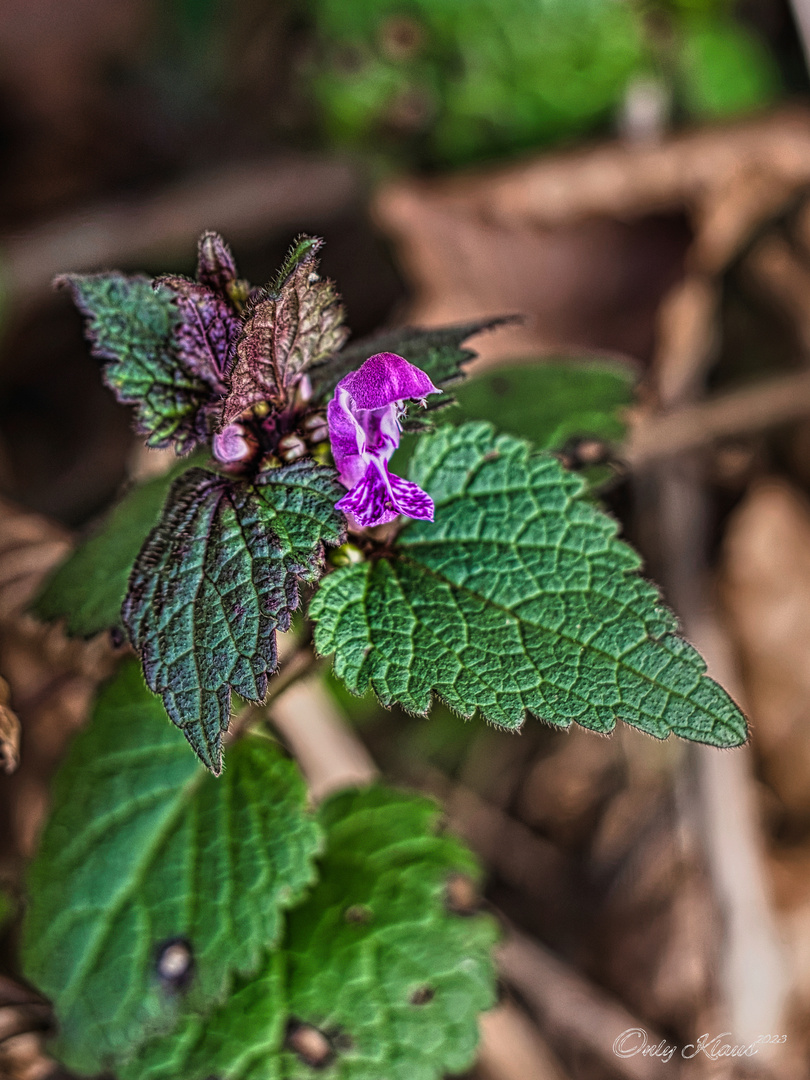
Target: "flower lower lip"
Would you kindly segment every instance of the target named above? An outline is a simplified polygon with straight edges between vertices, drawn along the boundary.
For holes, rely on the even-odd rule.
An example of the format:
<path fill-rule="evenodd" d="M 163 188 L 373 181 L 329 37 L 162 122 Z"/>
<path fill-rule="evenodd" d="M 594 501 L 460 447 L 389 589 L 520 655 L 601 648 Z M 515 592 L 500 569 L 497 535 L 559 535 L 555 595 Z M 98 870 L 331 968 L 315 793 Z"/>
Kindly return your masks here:
<path fill-rule="evenodd" d="M 384 353 L 371 356 L 355 371 L 348 374 L 339 382 L 326 412 L 334 459 L 341 481 L 350 491 L 335 505 L 352 516 L 359 525 L 367 527 L 385 523 L 402 514 L 409 517 L 433 520 L 433 503 L 429 496 L 416 485 L 388 472 L 388 463 L 400 442 L 402 418 L 406 411 L 405 401 L 413 398 L 424 405 L 426 394 L 438 392 L 425 372 L 395 354 Z"/>

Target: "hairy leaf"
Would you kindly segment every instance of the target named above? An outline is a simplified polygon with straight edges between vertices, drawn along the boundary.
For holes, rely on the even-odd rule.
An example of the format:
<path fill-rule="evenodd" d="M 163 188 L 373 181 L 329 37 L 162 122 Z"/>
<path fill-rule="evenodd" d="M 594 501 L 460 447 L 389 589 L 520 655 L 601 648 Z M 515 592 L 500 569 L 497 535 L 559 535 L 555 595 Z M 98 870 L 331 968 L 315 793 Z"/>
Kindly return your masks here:
<path fill-rule="evenodd" d="M 238 277 L 235 262 L 229 246 L 217 232 L 207 231 L 200 236 L 198 244 L 198 254 L 196 278 L 200 284 L 223 296 L 228 295 Z"/>
<path fill-rule="evenodd" d="M 157 523 L 169 489 L 174 480 L 194 464 L 186 458 L 165 474 L 132 488 L 111 512 L 102 527 L 77 547 L 47 580 L 32 606 L 33 613 L 45 621 L 65 619 L 64 629 L 68 635 L 86 637 L 121 625 L 120 614 L 133 564 L 149 532 Z M 200 465 L 205 458 L 200 454 Z"/>
<path fill-rule="evenodd" d="M 232 347 L 241 330 L 242 320 L 230 303 L 207 286 L 177 275 L 167 275 L 156 280 L 155 289 L 167 291 L 175 300 L 181 320 L 175 331 L 174 342 L 179 359 L 186 368 L 199 374 L 210 385 L 213 400 L 222 399 L 225 391 L 225 379 Z"/>
<path fill-rule="evenodd" d="M 170 717 L 183 731 L 200 759 L 217 775 L 221 769 L 221 740 L 229 724 L 231 690 L 251 701 L 261 701 L 266 694 L 268 677 L 276 668 L 275 631 L 288 629 L 291 614 L 299 602 L 299 582 L 314 580 L 323 565 L 323 545 L 341 543 L 346 520 L 333 506 L 342 494 L 333 470 L 304 459 L 289 466 L 267 470 L 250 483 L 198 469 L 187 471 L 171 488 L 160 523 L 150 534 L 134 566 L 121 616 L 132 640 L 141 655 L 148 685 L 162 696 Z"/>
<path fill-rule="evenodd" d="M 147 438 L 148 446 L 161 447 L 174 442 L 178 452 L 184 452 L 206 436 L 208 423 L 207 406 L 211 404 L 212 386 L 199 371 L 189 366 L 175 346 L 175 335 L 181 320 L 174 298 L 167 289 L 156 293 L 149 278 L 110 273 L 94 275 L 70 275 L 57 279 L 57 284 L 69 285 L 77 305 L 87 319 L 86 333 L 94 355 L 107 361 L 104 371 L 105 381 L 121 402 L 136 405 L 136 426 Z"/>
<path fill-rule="evenodd" d="M 141 1041 L 172 1029 L 185 1009 L 205 1012 L 224 999 L 236 974 L 254 975 L 282 932 L 281 911 L 295 902 L 314 876 L 313 858 L 320 846 L 320 828 L 305 808 L 306 790 L 296 767 L 264 736 L 248 736 L 231 747 L 228 773 L 217 782 L 188 754 L 183 737 L 168 721 L 159 700 L 148 692 L 135 661 L 126 663 L 99 697 L 90 726 L 77 736 L 55 782 L 53 807 L 29 881 L 29 906 L 24 928 L 23 959 L 26 976 L 54 1001 L 60 1027 L 56 1053 L 72 1070 L 94 1074 L 110 1067 L 115 1059 L 134 1053 Z"/>
<path fill-rule="evenodd" d="M 260 402 L 269 402 L 280 407 L 286 400 L 291 382 L 311 365 L 339 349 L 348 334 L 343 322 L 344 312 L 332 283 L 317 276 L 317 254 L 323 242 L 312 237 L 300 237 L 293 246 L 276 280 L 252 298 L 247 307 L 243 331 L 236 344 L 236 358 L 230 379 L 230 390 L 223 409 L 222 425 L 238 419 L 245 410 Z"/>
<path fill-rule="evenodd" d="M 746 722 L 725 691 L 707 677 L 701 656 L 676 634 L 677 624 L 652 587 L 639 576 L 639 557 L 616 537 L 616 522 L 583 498 L 584 483 L 548 455 L 532 454 L 529 445 L 509 436 L 496 436 L 488 424 L 468 423 L 456 429 L 445 427 L 421 440 L 412 464 L 412 478 L 435 499 L 435 522 L 411 522 L 403 531 L 392 555 L 336 570 L 323 581 L 309 609 L 316 622 L 315 644 L 320 653 L 335 653 L 335 670 L 353 692 L 361 694 L 371 685 L 385 705 L 397 703 L 418 714 L 426 714 L 435 692 L 454 710 L 469 718 L 477 708 L 485 718 L 504 727 L 519 728 L 528 712 L 559 727 L 574 722 L 605 733 L 620 719 L 662 739 L 671 733 L 716 745 L 738 745 L 746 739 Z"/>
<path fill-rule="evenodd" d="M 440 810 L 432 800 L 379 787 L 337 794 L 322 807 L 319 815 L 328 839 L 319 882 L 305 902 L 290 915 L 283 950 L 271 957 L 262 978 L 241 982 L 229 1002 L 209 1018 L 188 1017 L 173 1037 L 155 1041 L 124 1071 L 121 1080 L 206 1080 L 212 1074 L 224 1080 L 306 1080 L 316 1074 L 330 1080 L 437 1080 L 447 1072 L 457 1073 L 471 1065 L 477 1040 L 476 1014 L 494 1004 L 494 970 L 490 953 L 497 934 L 493 920 L 480 914 L 461 919 L 448 905 L 448 887 L 463 880 L 472 893 L 479 871 L 469 852 L 452 838 L 437 834 Z"/>
<path fill-rule="evenodd" d="M 449 327 L 424 329 L 407 327 L 385 332 L 349 345 L 336 356 L 313 368 L 310 374 L 314 401 L 321 401 L 331 396 L 339 380 L 348 373 L 359 367 L 369 356 L 383 352 L 390 352 L 400 355 L 427 373 L 435 385 L 439 387 L 463 378 L 462 366 L 476 357 L 475 350 L 463 347 L 463 343 L 471 336 L 514 321 L 514 317 L 508 316 L 473 321 Z M 437 398 L 436 405 L 442 404 Z"/>

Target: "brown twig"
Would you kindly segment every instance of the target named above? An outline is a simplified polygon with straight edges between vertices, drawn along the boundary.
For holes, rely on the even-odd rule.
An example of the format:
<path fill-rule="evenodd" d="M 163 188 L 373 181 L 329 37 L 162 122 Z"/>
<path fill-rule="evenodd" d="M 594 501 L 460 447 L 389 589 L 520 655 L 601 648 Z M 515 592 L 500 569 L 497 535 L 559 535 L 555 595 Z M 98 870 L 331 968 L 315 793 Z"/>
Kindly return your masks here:
<path fill-rule="evenodd" d="M 270 715 L 271 723 L 283 736 L 306 776 L 313 799 L 319 801 L 327 794 L 345 787 L 370 783 L 377 776 L 377 769 L 366 748 L 344 720 L 320 679 L 312 678 L 300 682 L 275 700 Z"/>
<path fill-rule="evenodd" d="M 772 378 L 738 390 L 730 391 L 716 398 L 684 405 L 667 413 L 640 414 L 632 424 L 630 438 L 622 455 L 633 469 L 711 445 L 715 440 L 759 432 L 810 415 L 810 370 L 795 373 Z"/>
<path fill-rule="evenodd" d="M 570 859 L 550 840 L 540 836 L 522 822 L 481 797 L 470 788 L 451 780 L 439 769 L 420 767 L 419 774 L 411 780 L 442 801 L 450 828 L 471 846 L 488 868 L 512 887 L 531 896 L 540 916 L 551 920 L 565 908 L 570 908 L 572 891 L 576 890 L 574 870 Z"/>
<path fill-rule="evenodd" d="M 539 943 L 510 928 L 509 934 L 499 953 L 499 966 L 503 978 L 519 992 L 535 1014 L 542 1030 L 550 1034 L 554 1042 L 585 1050 L 596 1059 L 607 1073 L 619 1075 L 629 1080 L 657 1080 L 677 1076 L 675 1059 L 666 1064 L 661 1058 L 640 1055 L 622 1057 L 614 1053 L 614 1043 L 622 1033 L 634 1029 L 644 1029 L 648 1045 L 656 1046 L 665 1041 L 662 1034 L 629 1012 L 622 1004 L 570 967 Z"/>
<path fill-rule="evenodd" d="M 308 641 L 297 643 L 294 649 L 283 658 L 278 673 L 271 679 L 267 695 L 263 703 L 249 705 L 230 722 L 225 742 L 230 743 L 239 738 L 251 728 L 268 720 L 268 711 L 271 705 L 292 686 L 319 665 L 320 659 L 315 656 Z"/>
<path fill-rule="evenodd" d="M 316 673 L 323 661 L 314 653 L 309 637 L 295 639 L 292 635 L 281 635 L 278 640 L 281 659 L 280 671 L 272 680 L 264 703 L 247 707 L 231 723 L 227 737 L 228 742 L 234 741 L 256 725 L 267 724 L 279 734 L 298 762 L 308 782 L 312 798 L 317 802 L 327 794 L 343 787 L 368 783 L 377 775 L 376 767 L 364 746 L 345 723 Z"/>
<path fill-rule="evenodd" d="M 309 155 L 287 155 L 263 161 L 248 162 L 190 176 L 148 198 L 89 207 L 8 238 L 2 244 L 4 276 L 16 302 L 35 298 L 50 287 L 53 277 L 67 268 L 74 271 L 133 265 L 137 260 L 161 260 L 189 248 L 203 229 L 216 228 L 235 240 L 248 239 L 257 233 L 292 227 L 305 217 L 311 226 L 351 204 L 361 193 L 360 177 L 345 161 Z"/>
<path fill-rule="evenodd" d="M 565 1073 L 530 1018 L 514 1004 L 508 1000 L 502 1002 L 494 1009 L 482 1015 L 480 1021 L 481 1040 L 477 1068 L 482 1080 L 564 1080 Z"/>
<path fill-rule="evenodd" d="M 613 142 L 535 158 L 509 166 L 487 166 L 456 176 L 434 180 L 397 180 L 380 192 L 375 206 L 384 219 L 397 219 L 409 199 L 426 199 L 446 213 L 472 215 L 490 223 L 508 227 L 555 226 L 599 215 L 629 219 L 680 207 L 691 207 L 702 199 L 705 192 L 725 185 L 742 171 L 766 168 L 772 185 L 779 179 L 793 186 L 810 181 L 810 112 L 802 108 L 788 109 L 722 125 L 708 125 L 675 135 L 659 144 Z"/>

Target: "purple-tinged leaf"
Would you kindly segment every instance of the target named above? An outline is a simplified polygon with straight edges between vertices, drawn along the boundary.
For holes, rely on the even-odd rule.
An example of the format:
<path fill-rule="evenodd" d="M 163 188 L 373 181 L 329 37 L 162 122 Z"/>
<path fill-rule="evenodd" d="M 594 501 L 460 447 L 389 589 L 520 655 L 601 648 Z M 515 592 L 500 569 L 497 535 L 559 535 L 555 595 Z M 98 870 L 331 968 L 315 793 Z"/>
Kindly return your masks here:
<path fill-rule="evenodd" d="M 345 518 L 333 505 L 343 492 L 332 469 L 307 460 L 261 473 L 252 484 L 200 469 L 189 470 L 171 487 L 160 522 L 147 539 L 133 569 L 121 616 L 135 647 L 140 652 L 148 686 L 162 697 L 171 720 L 180 727 L 204 764 L 217 775 L 221 770 L 222 737 L 229 725 L 231 690 L 253 702 L 261 701 L 277 662 L 275 631 L 288 629 L 291 615 L 299 603 L 299 583 L 316 580 L 323 568 L 324 544 L 339 544 L 345 536 Z"/>
<path fill-rule="evenodd" d="M 232 347 L 241 330 L 242 320 L 230 303 L 207 286 L 189 280 L 181 276 L 168 275 L 157 279 L 154 287 L 159 290 L 164 289 L 175 298 L 181 320 L 175 329 L 174 342 L 180 359 L 187 368 L 199 374 L 211 387 L 214 395 L 220 399 L 225 393 L 225 377 Z"/>
<path fill-rule="evenodd" d="M 149 278 L 112 273 L 92 275 L 66 275 L 56 279 L 55 285 L 68 285 L 75 302 L 86 318 L 86 334 L 94 355 L 105 360 L 104 379 L 119 401 L 136 406 L 136 426 L 151 447 L 162 447 L 174 443 L 178 453 L 185 452 L 207 437 L 210 426 L 209 410 L 215 395 L 210 381 L 176 349 L 175 335 L 181 320 L 175 298 L 167 289 L 156 293 Z"/>
<path fill-rule="evenodd" d="M 217 232 L 207 231 L 201 235 L 198 245 L 197 282 L 222 295 L 227 295 L 237 278 L 235 262 L 229 246 Z"/>
<path fill-rule="evenodd" d="M 344 312 L 333 284 L 317 277 L 317 255 L 323 241 L 308 237 L 300 237 L 296 242 L 275 281 L 254 295 L 248 303 L 242 333 L 236 344 L 236 359 L 230 375 L 230 390 L 226 399 L 221 422 L 224 426 L 238 419 L 247 410 L 259 402 L 268 402 L 278 409 L 288 400 L 289 392 L 304 371 L 341 347 L 348 333 L 343 324 Z"/>

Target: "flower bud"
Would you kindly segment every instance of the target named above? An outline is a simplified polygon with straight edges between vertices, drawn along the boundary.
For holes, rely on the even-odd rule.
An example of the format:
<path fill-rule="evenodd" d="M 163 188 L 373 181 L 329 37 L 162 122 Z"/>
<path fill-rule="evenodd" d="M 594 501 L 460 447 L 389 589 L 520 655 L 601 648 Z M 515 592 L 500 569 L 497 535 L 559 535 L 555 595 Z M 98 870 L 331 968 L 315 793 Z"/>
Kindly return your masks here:
<path fill-rule="evenodd" d="M 290 433 L 281 438 L 278 444 L 277 451 L 279 456 L 284 463 L 291 463 L 307 455 L 308 450 L 305 442 L 301 437 L 293 433 Z"/>
<path fill-rule="evenodd" d="M 230 463 L 244 461 L 252 456 L 258 444 L 254 436 L 240 423 L 236 422 L 228 425 L 219 433 L 214 436 L 213 443 L 213 452 L 216 459 L 224 463 Z"/>

